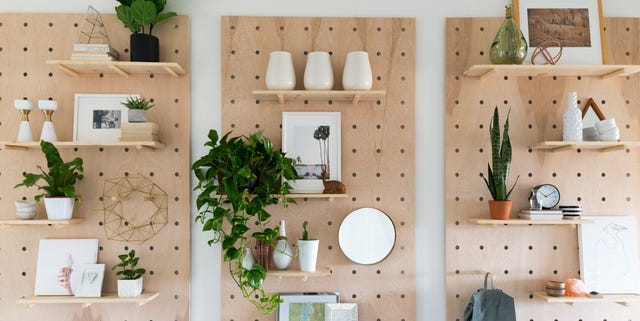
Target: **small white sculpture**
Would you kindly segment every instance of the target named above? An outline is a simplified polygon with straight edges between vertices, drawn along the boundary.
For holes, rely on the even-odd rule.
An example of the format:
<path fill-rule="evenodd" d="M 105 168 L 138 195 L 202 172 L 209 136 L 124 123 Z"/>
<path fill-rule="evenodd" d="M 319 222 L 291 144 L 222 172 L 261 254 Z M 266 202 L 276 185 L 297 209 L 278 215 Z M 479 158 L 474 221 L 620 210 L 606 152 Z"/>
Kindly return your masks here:
<path fill-rule="evenodd" d="M 563 141 L 583 141 L 582 133 L 582 115 L 580 110 L 577 106 L 577 92 L 569 92 L 568 97 L 568 106 L 563 116 Z"/>
<path fill-rule="evenodd" d="M 31 128 L 29 121 L 29 114 L 33 107 L 33 101 L 24 99 L 15 99 L 14 102 L 14 106 L 22 115 L 16 142 L 33 142 L 33 136 Z"/>
<path fill-rule="evenodd" d="M 57 142 L 57 137 L 54 126 L 52 120 L 52 114 L 56 111 L 58 106 L 56 101 L 52 100 L 38 100 L 38 108 L 42 110 L 45 117 L 41 134 L 40 139 L 45 141 L 52 142 Z"/>

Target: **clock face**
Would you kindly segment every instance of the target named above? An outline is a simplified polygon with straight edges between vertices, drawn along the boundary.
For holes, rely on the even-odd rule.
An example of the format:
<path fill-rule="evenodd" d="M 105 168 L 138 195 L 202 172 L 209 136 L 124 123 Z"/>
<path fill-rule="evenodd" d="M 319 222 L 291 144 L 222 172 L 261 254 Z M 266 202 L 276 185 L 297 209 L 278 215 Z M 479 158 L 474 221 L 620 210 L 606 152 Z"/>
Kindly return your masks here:
<path fill-rule="evenodd" d="M 558 189 L 554 185 L 548 184 L 538 185 L 535 189 L 535 196 L 538 202 L 543 208 L 548 209 L 552 208 L 558 205 L 560 200 L 560 194 Z"/>

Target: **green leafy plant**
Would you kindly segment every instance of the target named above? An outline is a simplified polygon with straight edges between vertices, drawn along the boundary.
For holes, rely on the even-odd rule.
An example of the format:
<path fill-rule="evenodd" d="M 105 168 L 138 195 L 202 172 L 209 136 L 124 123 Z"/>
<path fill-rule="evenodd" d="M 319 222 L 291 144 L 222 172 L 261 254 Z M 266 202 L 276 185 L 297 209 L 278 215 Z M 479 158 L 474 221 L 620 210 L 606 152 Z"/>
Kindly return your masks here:
<path fill-rule="evenodd" d="M 266 208 L 282 201 L 283 207 L 295 201 L 287 197 L 292 187 L 285 181 L 297 178 L 292 160 L 274 148 L 272 142 L 260 132 L 247 136 L 230 137 L 230 132 L 220 138 L 215 130 L 211 130 L 208 135 L 209 140 L 204 144 L 209 148 L 209 152 L 193 163 L 192 168 L 198 181 L 195 190 L 199 191 L 196 203 L 199 212 L 195 220 L 203 224 L 203 231 L 212 233 L 212 237 L 207 244 L 221 243 L 225 263 L 229 263 L 231 275 L 245 298 L 255 305 L 261 313 L 272 313 L 281 301 L 278 294 L 267 295 L 262 288 L 262 284 L 266 277 L 266 269 L 257 263 L 247 270 L 241 264 L 243 251 L 252 241 L 259 240 L 274 247 L 276 241 L 284 238 L 278 235 L 279 227 L 268 227 L 271 215 Z"/>
<path fill-rule="evenodd" d="M 168 12 L 162 13 L 166 5 L 166 0 L 116 0 L 121 4 L 115 8 L 118 19 L 133 33 L 147 33 L 151 36 L 154 25 L 164 20 L 177 15 L 175 12 Z"/>
<path fill-rule="evenodd" d="M 495 201 L 502 201 L 509 200 L 509 197 L 515 186 L 519 178 L 519 176 L 509 190 L 507 190 L 507 184 L 512 157 L 512 150 L 508 131 L 509 129 L 509 119 L 510 109 L 503 127 L 502 138 L 500 131 L 500 123 L 498 109 L 496 105 L 490 127 L 490 136 L 492 151 L 492 164 L 488 164 L 488 176 L 482 176 L 492 196 Z"/>
<path fill-rule="evenodd" d="M 139 278 L 147 272 L 144 268 L 137 268 L 137 266 L 140 258 L 136 256 L 135 250 L 132 249 L 129 253 L 122 254 L 118 256 L 120 263 L 114 266 L 113 266 L 112 270 L 119 268 L 121 269 L 115 273 L 117 276 L 121 276 L 121 279 L 128 280 L 134 280 Z"/>
<path fill-rule="evenodd" d="M 301 240 L 309 240 L 308 232 L 307 230 L 308 222 L 306 221 L 304 221 L 302 227 L 303 227 L 303 231 L 302 235 Z"/>
<path fill-rule="evenodd" d="M 35 199 L 38 203 L 42 197 L 65 197 L 74 198 L 80 202 L 82 197 L 76 193 L 75 186 L 76 182 L 83 178 L 83 160 L 78 157 L 69 162 L 64 162 L 57 149 L 52 143 L 45 141 L 41 141 L 40 144 L 41 149 L 45 156 L 47 163 L 48 171 L 45 171 L 41 166 L 37 166 L 41 173 L 23 173 L 24 178 L 22 182 L 14 186 L 14 188 L 22 186 L 30 187 L 37 186 L 43 193 L 36 195 Z M 37 183 L 41 180 L 45 182 L 41 184 Z"/>
<path fill-rule="evenodd" d="M 121 104 L 129 109 L 149 110 L 151 108 L 155 106 L 155 105 L 145 98 L 141 97 L 128 97 L 126 101 L 121 103 Z"/>

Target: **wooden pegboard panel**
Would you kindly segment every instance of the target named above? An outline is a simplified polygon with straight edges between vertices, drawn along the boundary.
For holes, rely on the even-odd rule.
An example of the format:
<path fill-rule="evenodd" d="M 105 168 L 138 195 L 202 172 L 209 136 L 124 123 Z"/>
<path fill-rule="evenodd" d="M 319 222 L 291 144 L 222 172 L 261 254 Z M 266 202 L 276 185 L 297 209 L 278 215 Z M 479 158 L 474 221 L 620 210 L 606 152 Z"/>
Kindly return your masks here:
<path fill-rule="evenodd" d="M 161 60 L 178 62 L 188 74 L 179 78 L 158 74 L 135 75 L 124 78 L 114 74 L 88 74 L 73 78 L 44 61 L 52 59 L 69 59 L 84 20 L 84 14 L 0 14 L 0 141 L 14 141 L 17 133 L 19 117 L 12 100 L 25 97 L 32 100 L 52 98 L 58 101 L 59 109 L 53 116 L 59 140 L 72 141 L 74 93 L 136 93 L 154 99 L 156 106 L 148 116 L 161 127 L 161 138 L 167 147 L 159 150 L 137 150 L 133 148 L 96 148 L 60 149 L 64 160 L 79 156 L 85 161 L 85 177 L 77 186 L 85 201 L 75 209 L 74 216 L 86 219 L 82 224 L 59 228 L 47 226 L 13 226 L 0 228 L 0 320 L 189 320 L 190 238 L 190 148 L 189 21 L 188 16 L 177 16 L 155 27 L 154 34 L 160 37 Z M 146 268 L 145 289 L 161 293 L 157 299 L 141 307 L 131 304 L 96 304 L 84 309 L 79 304 L 39 305 L 31 308 L 16 304 L 16 299 L 33 294 L 38 250 L 38 240 L 45 238 L 98 238 L 100 246 L 98 261 L 107 265 L 102 292 L 116 292 L 116 277 L 111 268 L 117 261 L 117 255 L 133 247 L 141 258 L 141 265 Z M 103 225 L 103 214 L 99 200 L 105 179 L 139 174 L 146 176 L 165 190 L 169 197 L 168 210 L 169 224 L 153 238 L 142 244 L 107 240 Z M 42 153 L 37 149 L 22 151 L 3 149 L 0 153 L 0 219 L 14 219 L 14 200 L 33 197 L 35 189 L 11 188 L 21 180 L 22 171 L 36 171 L 36 165 L 46 165 Z M 122 60 L 128 60 L 129 33 L 113 15 L 102 15 L 112 46 L 120 52 Z M 34 137 L 39 137 L 44 117 L 37 109 L 30 116 Z M 44 208 L 39 206 L 38 217 L 45 218 Z M 136 208 L 124 208 L 135 215 Z"/>
<path fill-rule="evenodd" d="M 314 199 L 304 200 L 286 210 L 273 206 L 274 223 L 286 218 L 288 238 L 293 242 L 300 237 L 302 221 L 310 221 L 311 233 L 321 238 L 318 266 L 331 266 L 332 276 L 325 278 L 309 278 L 306 282 L 299 278 L 267 279 L 265 289 L 270 292 L 313 291 L 339 291 L 343 302 L 358 302 L 360 320 L 415 320 L 414 259 L 414 43 L 415 20 L 407 18 L 307 18 L 269 17 L 222 17 L 222 132 L 232 130 L 238 134 L 246 134 L 261 130 L 280 148 L 281 142 L 281 112 L 286 111 L 340 111 L 342 121 L 342 180 L 347 186 L 349 198 L 330 201 Z M 292 52 L 299 90 L 303 88 L 302 77 L 306 61 L 305 52 L 316 50 L 330 51 L 335 81 L 334 89 L 342 89 L 341 76 L 346 52 L 363 49 L 369 53 L 374 79 L 373 89 L 387 90 L 385 98 L 378 101 L 361 102 L 355 106 L 349 102 L 327 101 L 289 101 L 281 105 L 274 101 L 259 101 L 250 93 L 254 89 L 265 89 L 265 74 L 270 51 L 283 50 Z M 387 213 L 394 222 L 397 232 L 396 246 L 390 256 L 379 264 L 367 266 L 352 264 L 340 251 L 337 239 L 340 223 L 349 212 L 362 207 L 376 207 Z M 274 320 L 276 315 L 262 316 L 242 298 L 236 286 L 227 274 L 228 268 L 226 263 L 223 267 L 222 290 L 222 320 Z"/>
<path fill-rule="evenodd" d="M 515 203 L 512 218 L 518 210 L 529 206 L 527 199 L 530 188 L 540 183 L 552 183 L 561 190 L 561 204 L 581 204 L 585 215 L 637 215 L 640 204 L 637 192 L 640 188 L 639 151 L 634 149 L 605 153 L 583 150 L 556 152 L 529 150 L 528 145 L 545 140 L 562 140 L 562 116 L 567 104 L 567 92 L 576 91 L 583 107 L 589 97 L 593 97 L 608 118 L 615 118 L 621 128 L 621 140 L 639 140 L 640 134 L 638 76 L 613 78 L 606 80 L 577 76 L 516 77 L 497 73 L 480 80 L 463 77 L 463 70 L 473 64 L 489 64 L 489 50 L 491 42 L 503 20 L 499 18 L 449 18 L 446 24 L 446 148 L 446 200 L 446 275 L 447 321 L 460 320 L 472 293 L 482 285 L 482 275 L 477 271 L 490 271 L 496 275 L 496 285 L 516 298 L 517 320 L 635 320 L 640 314 L 640 305 L 634 303 L 627 307 L 613 303 L 567 305 L 546 303 L 532 296 L 531 291 L 544 291 L 544 280 L 563 280 L 570 277 L 579 277 L 577 230 L 567 226 L 501 226 L 473 225 L 466 220 L 470 217 L 489 217 L 487 201 L 491 197 L 481 177 L 491 156 L 488 128 L 494 107 L 498 106 L 502 121 L 511 107 L 510 134 L 513 150 L 511 182 L 519 175 L 520 179 L 511 197 Z M 640 52 L 638 47 L 639 19 L 605 19 L 608 54 L 612 64 L 639 64 Z"/>

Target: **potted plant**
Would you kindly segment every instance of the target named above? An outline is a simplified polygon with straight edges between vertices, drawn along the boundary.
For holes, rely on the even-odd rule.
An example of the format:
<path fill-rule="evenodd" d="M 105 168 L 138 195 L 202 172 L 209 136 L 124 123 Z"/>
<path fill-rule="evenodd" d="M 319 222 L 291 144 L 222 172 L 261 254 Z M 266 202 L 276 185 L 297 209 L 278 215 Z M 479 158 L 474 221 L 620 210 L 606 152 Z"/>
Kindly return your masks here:
<path fill-rule="evenodd" d="M 273 147 L 272 142 L 260 132 L 247 136 L 230 137 L 230 132 L 220 138 L 215 130 L 211 130 L 208 135 L 209 140 L 205 144 L 210 151 L 192 164 L 192 169 L 198 181 L 195 190 L 199 190 L 196 203 L 199 212 L 195 220 L 203 224 L 202 230 L 213 234 L 208 244 L 221 243 L 224 259 L 228 263 L 231 276 L 239 287 L 244 297 L 253 304 L 263 313 L 271 313 L 277 308 L 280 298 L 278 293 L 267 295 L 261 286 L 266 277 L 266 268 L 257 262 L 249 268 L 242 266 L 242 258 L 246 248 L 254 241 L 268 244 L 273 248 L 276 241 L 283 239 L 279 234 L 279 226 L 269 227 L 271 215 L 267 210 L 267 206 L 281 203 L 285 206 L 295 201 L 287 197 L 292 187 L 285 181 L 295 179 L 296 175 L 292 160 Z"/>
<path fill-rule="evenodd" d="M 45 171 L 41 166 L 37 166 L 41 173 L 23 173 L 24 178 L 22 182 L 13 187 L 25 186 L 27 187 L 36 186 L 43 192 L 35 196 L 36 203 L 43 198 L 48 219 L 53 220 L 66 220 L 71 218 L 75 201 L 81 202 L 81 196 L 75 192 L 75 183 L 83 178 L 83 160 L 78 157 L 69 162 L 64 162 L 61 157 L 57 149 L 52 143 L 45 141 L 41 141 L 40 144 L 41 149 L 45 156 L 47 163 L 48 171 Z M 41 179 L 44 183 L 38 184 Z"/>
<path fill-rule="evenodd" d="M 509 111 L 503 128 L 502 137 L 500 131 L 500 123 L 498 109 L 496 105 L 490 127 L 490 138 L 492 150 L 492 159 L 491 164 L 488 164 L 488 173 L 483 178 L 492 196 L 493 200 L 489 201 L 490 213 L 492 219 L 508 219 L 510 214 L 512 202 L 509 197 L 519 179 L 519 175 L 511 188 L 507 189 L 507 184 L 512 156 L 512 150 L 508 131 L 509 129 Z"/>
<path fill-rule="evenodd" d="M 155 105 L 145 98 L 141 97 L 128 97 L 126 101 L 121 104 L 128 108 L 128 122 L 148 122 L 147 111 Z"/>
<path fill-rule="evenodd" d="M 119 255 L 118 256 L 120 263 L 112 267 L 112 270 L 119 268 L 121 269 L 115 273 L 122 278 L 117 281 L 118 297 L 136 297 L 142 293 L 143 285 L 143 276 L 147 271 L 143 268 L 137 268 L 139 257 L 136 256 L 135 250 L 132 250 L 127 253 Z"/>
<path fill-rule="evenodd" d="M 132 33 L 130 37 L 130 61 L 138 61 L 159 62 L 159 42 L 158 38 L 152 35 L 154 25 L 162 21 L 171 17 L 176 16 L 176 12 L 168 12 L 162 13 L 166 5 L 166 0 L 116 0 L 121 4 L 115 8 L 117 17 Z"/>
<path fill-rule="evenodd" d="M 319 239 L 309 239 L 307 228 L 309 222 L 305 221 L 302 226 L 303 230 L 302 237 L 298 241 L 297 245 L 298 249 L 299 262 L 301 271 L 308 272 L 315 272 L 319 245 Z"/>

